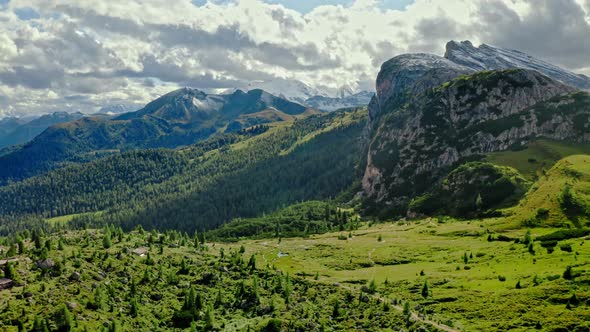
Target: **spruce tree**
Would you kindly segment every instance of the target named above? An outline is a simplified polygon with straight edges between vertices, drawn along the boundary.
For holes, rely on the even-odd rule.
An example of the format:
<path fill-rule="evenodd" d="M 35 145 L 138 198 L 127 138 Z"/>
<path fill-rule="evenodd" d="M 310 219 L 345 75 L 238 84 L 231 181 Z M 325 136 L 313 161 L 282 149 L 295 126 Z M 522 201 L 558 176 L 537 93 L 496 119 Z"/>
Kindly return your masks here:
<path fill-rule="evenodd" d="M 429 288 L 427 280 L 425 280 L 423 285 L 422 288 L 421 293 L 424 298 L 428 298 L 429 294 Z"/>

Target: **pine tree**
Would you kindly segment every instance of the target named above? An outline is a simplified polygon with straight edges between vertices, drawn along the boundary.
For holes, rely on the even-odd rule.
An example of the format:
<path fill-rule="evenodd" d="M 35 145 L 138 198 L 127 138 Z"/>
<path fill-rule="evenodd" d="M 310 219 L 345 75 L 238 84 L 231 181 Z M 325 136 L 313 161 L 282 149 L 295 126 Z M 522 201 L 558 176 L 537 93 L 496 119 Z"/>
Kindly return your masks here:
<path fill-rule="evenodd" d="M 199 311 L 203 309 L 204 307 L 204 301 L 202 296 L 201 293 L 197 293 L 195 297 L 195 302 L 194 306 L 195 310 Z"/>
<path fill-rule="evenodd" d="M 376 292 L 377 290 L 377 285 L 375 279 L 373 278 L 370 282 L 368 286 L 368 291 L 372 294 Z"/>
<path fill-rule="evenodd" d="M 247 267 L 248 268 L 252 271 L 256 270 L 256 258 L 254 254 L 250 257 Z"/>
<path fill-rule="evenodd" d="M 429 288 L 427 280 L 425 280 L 423 285 L 422 288 L 421 293 L 424 298 L 428 298 L 429 294 Z"/>
<path fill-rule="evenodd" d="M 289 304 L 291 301 L 291 284 L 289 274 L 287 274 L 286 277 L 284 285 L 284 295 L 285 303 Z"/>
<path fill-rule="evenodd" d="M 18 249 L 18 253 L 22 255 L 23 254 L 25 253 L 25 248 L 24 241 L 19 237 L 18 241 L 17 239 Z"/>
<path fill-rule="evenodd" d="M 185 298 L 185 301 L 182 309 L 186 311 L 190 311 L 194 310 L 196 302 L 196 294 L 194 288 L 191 287 L 189 291 L 189 292 Z"/>
<path fill-rule="evenodd" d="M 107 230 L 104 235 L 103 238 L 103 247 L 106 249 L 110 248 L 112 246 L 112 242 L 111 235 L 110 231 Z"/>
<path fill-rule="evenodd" d="M 573 278 L 572 267 L 570 266 L 568 266 L 564 272 L 563 275 L 563 279 L 568 280 L 572 280 Z"/>
<path fill-rule="evenodd" d="M 332 312 L 332 316 L 333 318 L 337 318 L 340 317 L 340 304 L 338 300 L 337 300 L 334 305 Z"/>
<path fill-rule="evenodd" d="M 204 325 L 205 330 L 213 330 L 214 328 L 215 321 L 214 320 L 214 316 L 213 309 L 210 307 L 212 306 L 208 306 L 206 310 L 204 320 L 205 318 L 205 327 Z"/>
<path fill-rule="evenodd" d="M 218 308 L 222 306 L 223 304 L 223 297 L 222 293 L 221 288 L 219 288 L 217 294 L 214 304 L 215 307 Z"/>
<path fill-rule="evenodd" d="M 405 302 L 403 308 L 403 312 L 404 316 L 409 317 L 410 313 L 411 313 L 410 308 L 409 302 Z"/>
<path fill-rule="evenodd" d="M 74 327 L 74 323 L 72 315 L 66 305 L 63 305 L 60 309 L 60 310 L 57 316 L 57 320 L 58 330 L 66 332 L 73 331 Z"/>
<path fill-rule="evenodd" d="M 532 241 L 531 231 L 529 230 L 528 229 L 525 235 L 524 242 L 525 246 L 526 245 L 530 244 Z"/>
<path fill-rule="evenodd" d="M 37 235 L 34 240 L 35 246 L 37 250 L 41 250 L 43 247 L 43 241 L 40 235 Z"/>
<path fill-rule="evenodd" d="M 130 304 L 130 315 L 131 317 L 135 317 L 138 315 L 139 311 L 138 304 L 136 299 L 135 297 L 131 299 Z"/>

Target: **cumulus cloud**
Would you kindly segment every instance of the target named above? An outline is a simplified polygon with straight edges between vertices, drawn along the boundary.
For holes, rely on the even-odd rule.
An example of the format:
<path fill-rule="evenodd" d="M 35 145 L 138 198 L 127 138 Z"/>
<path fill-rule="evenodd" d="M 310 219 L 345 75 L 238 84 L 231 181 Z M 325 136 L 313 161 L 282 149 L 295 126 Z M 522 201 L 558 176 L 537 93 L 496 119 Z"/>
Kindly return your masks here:
<path fill-rule="evenodd" d="M 5 34 L 0 33 L 0 61 L 6 62 L 11 60 L 12 59 L 18 54 L 18 50 L 17 47 L 12 39 L 11 39 Z"/>
<path fill-rule="evenodd" d="M 280 79 L 297 79 L 319 89 L 333 89 L 353 83 L 370 89 L 382 62 L 400 53 L 413 52 L 443 53 L 445 41 L 469 39 L 503 47 L 516 48 L 576 71 L 590 73 L 590 4 L 590 0 L 417 0 L 402 10 L 386 10 L 381 0 L 365 0 L 330 2 L 303 13 L 261 0 L 175 1 L 173 6 L 168 0 L 136 0 L 120 1 L 60 0 L 57 5 L 51 0 L 12 0 L 0 8 L 0 114 L 37 113 L 56 110 L 92 112 L 109 103 L 141 105 L 177 87 L 188 86 L 213 91 L 220 89 L 244 86 L 253 81 Z"/>
<path fill-rule="evenodd" d="M 590 1 L 560 0 L 537 0 L 530 4 L 535 6 L 526 13 L 522 15 L 499 0 L 488 1 L 479 9 L 480 25 L 479 30 L 483 38 L 490 43 L 520 50 L 540 56 L 557 64 L 577 70 L 590 66 L 590 24 L 584 6 L 588 7 Z"/>

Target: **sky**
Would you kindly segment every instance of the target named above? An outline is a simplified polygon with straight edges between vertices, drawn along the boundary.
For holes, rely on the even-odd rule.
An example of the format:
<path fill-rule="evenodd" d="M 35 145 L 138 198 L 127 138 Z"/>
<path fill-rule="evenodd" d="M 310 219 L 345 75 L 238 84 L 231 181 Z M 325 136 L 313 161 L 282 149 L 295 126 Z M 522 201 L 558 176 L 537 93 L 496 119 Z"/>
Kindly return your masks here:
<path fill-rule="evenodd" d="M 177 88 L 186 86 L 211 91 L 247 86 L 249 82 L 262 81 L 299 80 L 321 91 L 331 91 L 347 84 L 371 90 L 381 64 L 396 55 L 412 52 L 426 52 L 441 55 L 448 40 L 470 40 L 476 45 L 482 43 L 520 50 L 578 73 L 590 74 L 590 0 L 228 0 L 56 0 L 0 0 L 0 116 L 18 116 L 59 111 L 79 111 L 91 113 L 106 105 L 123 104 L 138 108 L 153 99 Z"/>

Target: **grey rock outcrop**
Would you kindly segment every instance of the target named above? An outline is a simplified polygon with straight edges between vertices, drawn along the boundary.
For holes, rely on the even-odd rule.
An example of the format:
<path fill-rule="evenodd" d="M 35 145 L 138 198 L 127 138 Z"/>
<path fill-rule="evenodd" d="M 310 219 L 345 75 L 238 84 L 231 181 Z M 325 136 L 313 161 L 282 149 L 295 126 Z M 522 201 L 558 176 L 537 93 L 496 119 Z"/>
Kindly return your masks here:
<path fill-rule="evenodd" d="M 46 258 L 46 259 L 36 262 L 37 269 L 38 268 L 44 270 L 52 269 L 55 265 L 55 262 L 50 258 Z"/>
<path fill-rule="evenodd" d="M 449 41 L 446 46 L 445 58 L 455 63 L 477 71 L 490 70 L 499 70 L 515 68 L 531 69 L 539 72 L 551 78 L 580 89 L 590 89 L 590 78 L 584 75 L 580 75 L 554 65 L 545 61 L 538 59 L 520 51 L 496 47 L 484 44 L 476 47 L 469 41 L 455 42 L 457 41 Z"/>
<path fill-rule="evenodd" d="M 531 70 L 513 69 L 504 71 L 483 72 L 457 78 L 434 89 L 425 90 L 388 112 L 373 124 L 374 132 L 368 155 L 368 162 L 363 181 L 363 188 L 372 201 L 383 206 L 404 206 L 410 198 L 427 191 L 435 182 L 446 174 L 452 166 L 470 156 L 504 150 L 516 145 L 521 145 L 537 137 L 585 141 L 590 140 L 590 134 L 587 129 L 590 124 L 590 95 L 581 92 L 575 93 L 576 89 Z"/>
<path fill-rule="evenodd" d="M 406 54 L 394 57 L 383 64 L 376 80 L 376 94 L 371 101 L 369 105 L 369 116 L 370 120 L 375 120 L 379 115 L 404 103 L 410 98 L 427 90 L 435 87 L 458 76 L 473 72 L 474 70 L 454 63 L 442 57 L 430 54 L 421 53 L 417 54 Z"/>

